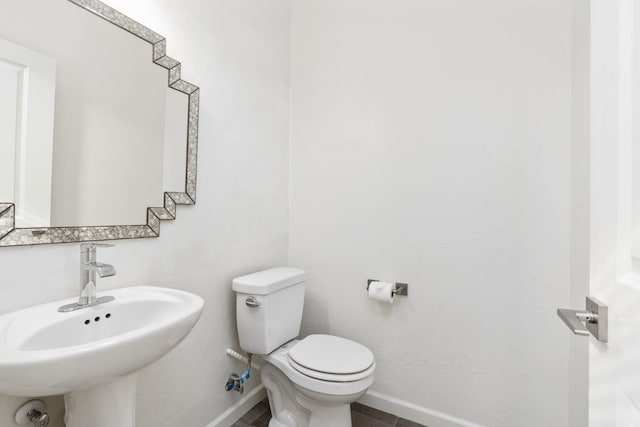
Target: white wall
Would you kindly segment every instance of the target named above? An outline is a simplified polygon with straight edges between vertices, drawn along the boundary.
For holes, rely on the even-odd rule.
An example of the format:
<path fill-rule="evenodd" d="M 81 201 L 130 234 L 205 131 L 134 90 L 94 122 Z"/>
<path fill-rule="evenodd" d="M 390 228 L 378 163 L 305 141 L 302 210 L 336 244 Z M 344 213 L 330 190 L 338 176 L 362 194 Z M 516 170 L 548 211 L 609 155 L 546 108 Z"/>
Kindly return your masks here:
<path fill-rule="evenodd" d="M 130 285 L 149 284 L 185 289 L 205 297 L 205 307 L 202 317 L 189 337 L 168 356 L 143 371 L 139 378 L 137 413 L 138 426 L 204 426 L 238 400 L 238 394 L 225 392 L 223 386 L 228 374 L 244 368 L 223 353 L 228 346 L 237 346 L 232 295 L 230 282 L 233 277 L 263 268 L 287 263 L 288 212 L 289 1 L 238 0 L 136 1 L 115 0 L 108 2 L 167 37 L 169 54 L 183 62 L 183 78 L 201 86 L 198 204 L 194 207 L 180 207 L 176 222 L 163 222 L 161 238 L 116 242 L 118 246 L 99 252 L 101 260 L 115 265 L 118 273 L 115 277 L 99 280 L 99 290 Z M 0 313 L 42 302 L 76 295 L 78 291 L 78 244 L 1 248 L 0 253 Z M 13 427 L 12 415 L 24 398 L 0 396 L 0 427 Z M 55 417 L 52 427 L 61 427 L 62 399 L 48 399 L 48 409 Z"/>
<path fill-rule="evenodd" d="M 447 415 L 492 427 L 563 426 L 568 425 L 568 332 L 557 318 L 554 309 L 569 303 L 570 144 L 571 136 L 571 2 L 567 0 L 451 0 L 349 0 L 296 0 L 292 8 L 292 159 L 290 233 L 290 264 L 309 271 L 303 332 L 327 332 L 355 339 L 373 350 L 378 364 L 373 391 L 400 400 L 400 407 L 411 408 L 419 419 L 434 426 L 445 425 Z M 366 278 L 409 282 L 409 296 L 385 307 L 365 297 Z"/>

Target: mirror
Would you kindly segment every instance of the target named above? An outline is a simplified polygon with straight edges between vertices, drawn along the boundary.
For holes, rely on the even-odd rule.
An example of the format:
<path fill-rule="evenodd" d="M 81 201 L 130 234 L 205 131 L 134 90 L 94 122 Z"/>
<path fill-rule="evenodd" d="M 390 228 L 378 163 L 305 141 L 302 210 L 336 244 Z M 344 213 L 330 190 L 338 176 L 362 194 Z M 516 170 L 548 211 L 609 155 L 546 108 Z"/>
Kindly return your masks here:
<path fill-rule="evenodd" d="M 6 246 L 149 237 L 158 237 L 161 220 L 175 218 L 177 205 L 195 205 L 199 88 L 180 78 L 180 63 L 166 55 L 166 42 L 163 37 L 97 0 L 3 0 L 3 12 L 0 16 L 0 175 L 0 246 Z"/>

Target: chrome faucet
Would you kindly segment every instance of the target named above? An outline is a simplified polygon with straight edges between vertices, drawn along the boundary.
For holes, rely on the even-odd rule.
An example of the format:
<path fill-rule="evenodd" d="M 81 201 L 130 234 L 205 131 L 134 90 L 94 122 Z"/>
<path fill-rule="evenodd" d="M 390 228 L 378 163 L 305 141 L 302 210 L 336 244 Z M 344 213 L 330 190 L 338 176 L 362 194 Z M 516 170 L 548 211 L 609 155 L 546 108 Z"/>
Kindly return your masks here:
<path fill-rule="evenodd" d="M 68 312 L 103 303 L 113 301 L 115 297 L 107 296 L 96 298 L 96 275 L 102 278 L 116 275 L 115 267 L 113 265 L 97 262 L 96 257 L 97 247 L 112 247 L 112 244 L 82 243 L 80 246 L 81 257 L 80 274 L 80 293 L 78 302 L 61 306 L 57 311 L 64 312 Z"/>
<path fill-rule="evenodd" d="M 115 245 L 109 244 L 83 243 L 80 246 L 81 254 L 80 277 L 80 294 L 78 304 L 81 305 L 95 304 L 97 299 L 96 296 L 96 274 L 100 277 L 108 277 L 116 274 L 114 266 L 107 264 L 97 262 L 97 247 L 111 247 Z"/>

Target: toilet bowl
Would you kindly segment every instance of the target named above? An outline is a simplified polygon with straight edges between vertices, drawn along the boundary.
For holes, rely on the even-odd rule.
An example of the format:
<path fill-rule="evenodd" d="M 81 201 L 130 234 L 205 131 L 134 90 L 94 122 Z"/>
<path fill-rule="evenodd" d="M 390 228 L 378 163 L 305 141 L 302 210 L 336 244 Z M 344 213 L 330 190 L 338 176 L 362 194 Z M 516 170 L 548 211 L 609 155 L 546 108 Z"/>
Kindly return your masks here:
<path fill-rule="evenodd" d="M 337 336 L 317 334 L 298 340 L 304 298 L 305 272 L 295 268 L 283 267 L 263 271 L 233 279 L 233 289 L 236 293 L 236 313 L 240 344 L 244 351 L 261 357 L 265 363 L 261 370 L 261 380 L 266 388 L 273 417 L 270 422 L 269 427 L 351 427 L 350 404 L 363 395 L 373 382 L 376 367 L 374 357 L 370 350 L 359 343 Z"/>

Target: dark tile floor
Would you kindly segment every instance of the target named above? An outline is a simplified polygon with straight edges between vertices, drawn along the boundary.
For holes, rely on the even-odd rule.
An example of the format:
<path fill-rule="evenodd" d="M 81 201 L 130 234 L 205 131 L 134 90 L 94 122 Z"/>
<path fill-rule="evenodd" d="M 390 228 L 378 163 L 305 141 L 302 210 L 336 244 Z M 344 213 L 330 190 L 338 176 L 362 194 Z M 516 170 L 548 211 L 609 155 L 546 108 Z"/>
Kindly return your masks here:
<path fill-rule="evenodd" d="M 351 404 L 352 423 L 353 427 L 427 427 L 420 424 L 415 423 L 358 403 Z M 232 427 L 267 427 L 271 417 L 271 413 L 267 399 L 265 398 L 241 417 Z"/>

